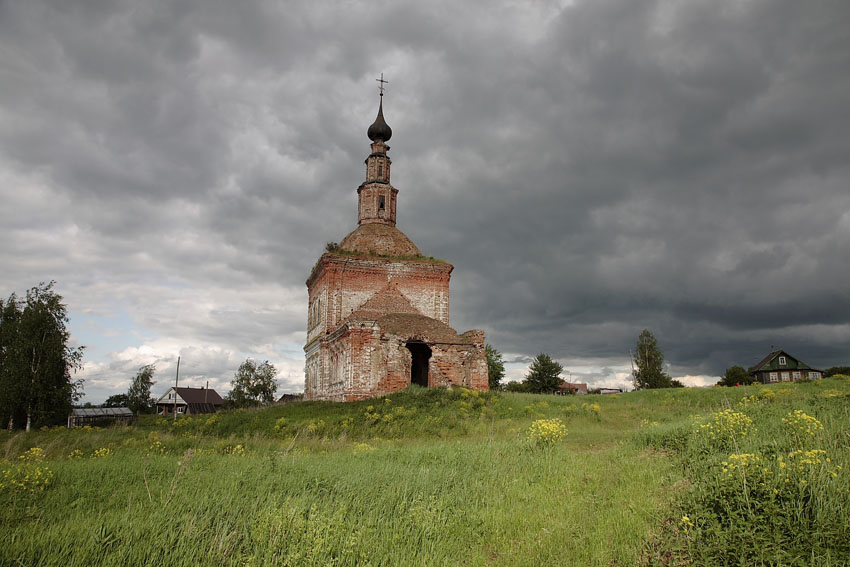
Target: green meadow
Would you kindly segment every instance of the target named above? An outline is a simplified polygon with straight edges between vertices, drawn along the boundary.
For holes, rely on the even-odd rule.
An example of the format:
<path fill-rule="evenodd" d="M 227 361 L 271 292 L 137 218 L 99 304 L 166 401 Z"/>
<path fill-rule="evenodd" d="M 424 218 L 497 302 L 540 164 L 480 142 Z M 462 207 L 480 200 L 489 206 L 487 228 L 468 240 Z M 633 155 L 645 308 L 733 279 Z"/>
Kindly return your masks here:
<path fill-rule="evenodd" d="M 132 426 L 0 433 L 0 565 L 48 566 L 131 565 L 337 566 L 744 565 L 849 565 L 850 554 L 850 378 L 838 377 L 809 383 L 731 388 L 649 390 L 610 396 L 550 396 L 414 388 L 385 398 L 343 404 L 309 402 L 173 420 L 147 416 Z"/>

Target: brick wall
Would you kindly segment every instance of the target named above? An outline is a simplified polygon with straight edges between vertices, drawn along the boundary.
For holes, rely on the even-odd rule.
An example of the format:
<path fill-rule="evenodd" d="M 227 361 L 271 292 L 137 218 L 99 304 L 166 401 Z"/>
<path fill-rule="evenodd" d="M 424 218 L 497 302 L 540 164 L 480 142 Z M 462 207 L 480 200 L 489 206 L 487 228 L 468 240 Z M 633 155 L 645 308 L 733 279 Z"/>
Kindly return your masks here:
<path fill-rule="evenodd" d="M 459 335 L 449 328 L 449 280 L 453 268 L 450 264 L 353 256 L 329 253 L 323 255 L 307 282 L 309 298 L 305 377 L 305 399 L 352 400 L 384 395 L 407 388 L 411 382 L 412 357 L 406 342 L 414 337 L 426 343 L 432 351 L 428 366 L 428 386 L 433 387 L 462 386 L 475 389 L 488 389 L 488 384 L 483 332 L 475 330 Z M 403 317 L 399 327 L 388 331 L 374 321 L 351 315 L 366 305 L 370 318 L 399 313 L 418 313 L 408 316 L 419 321 L 416 329 L 405 329 Z"/>
<path fill-rule="evenodd" d="M 308 321 L 308 344 L 317 337 L 335 329 L 347 317 L 377 292 L 386 288 L 390 284 L 422 314 L 449 324 L 449 287 L 450 275 L 453 268 L 451 264 L 374 258 L 364 258 L 324 253 L 308 283 L 309 313 L 314 304 L 319 305 L 317 318 L 307 317 L 317 323 L 311 328 Z"/>
<path fill-rule="evenodd" d="M 315 343 L 324 345 L 316 351 L 327 351 L 324 379 L 311 380 L 311 372 L 315 372 L 312 358 L 308 357 L 308 374 L 304 398 L 338 401 L 348 401 L 384 395 L 405 389 L 411 384 L 412 355 L 406 345 L 409 337 L 383 331 L 375 322 L 347 323 L 335 333 Z M 462 386 L 473 389 L 488 390 L 487 368 L 482 331 L 471 331 L 482 340 L 472 344 L 427 343 L 432 353 L 429 362 L 429 387 Z"/>

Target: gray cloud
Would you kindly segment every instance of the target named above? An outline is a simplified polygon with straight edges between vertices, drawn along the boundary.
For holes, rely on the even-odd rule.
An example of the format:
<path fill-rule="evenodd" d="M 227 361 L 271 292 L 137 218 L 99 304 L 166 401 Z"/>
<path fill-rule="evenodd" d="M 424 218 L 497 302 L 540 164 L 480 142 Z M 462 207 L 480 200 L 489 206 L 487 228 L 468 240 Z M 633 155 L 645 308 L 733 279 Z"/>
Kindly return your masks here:
<path fill-rule="evenodd" d="M 850 154 L 848 9 L 838 0 L 805 5 L 789 1 L 691 2 L 608 0 L 589 2 L 363 4 L 246 2 L 236 8 L 224 2 L 16 2 L 0 4 L 0 222 L 1 289 L 21 291 L 41 280 L 57 279 L 73 313 L 99 318 L 120 309 L 121 321 L 104 318 L 97 331 L 129 336 L 121 346 L 105 335 L 80 331 L 80 340 L 94 342 L 89 365 L 108 388 L 126 380 L 146 348 L 172 349 L 148 355 L 162 361 L 187 348 L 205 375 L 225 385 L 243 356 L 268 358 L 286 370 L 288 387 L 297 388 L 306 309 L 305 279 L 327 240 L 339 240 L 355 227 L 356 195 L 369 145 L 364 134 L 376 111 L 375 78 L 382 70 L 390 81 L 384 112 L 393 129 L 393 182 L 399 189 L 399 225 L 425 252 L 454 263 L 452 321 L 459 330 L 477 327 L 517 364 L 542 350 L 564 362 L 588 360 L 587 380 L 603 380 L 628 367 L 628 350 L 644 326 L 655 332 L 675 374 L 718 374 L 732 364 L 754 364 L 774 344 L 819 367 L 847 363 L 850 256 Z M 116 366 L 121 351 L 133 355 Z"/>

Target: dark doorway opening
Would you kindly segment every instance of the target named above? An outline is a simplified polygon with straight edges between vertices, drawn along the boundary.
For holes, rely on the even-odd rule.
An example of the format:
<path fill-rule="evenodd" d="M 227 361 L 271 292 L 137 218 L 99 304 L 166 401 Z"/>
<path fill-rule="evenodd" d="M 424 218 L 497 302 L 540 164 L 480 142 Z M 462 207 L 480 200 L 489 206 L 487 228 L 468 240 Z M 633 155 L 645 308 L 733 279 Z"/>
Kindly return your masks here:
<path fill-rule="evenodd" d="M 428 380 L 429 360 L 432 354 L 431 350 L 428 345 L 420 341 L 410 341 L 405 345 L 411 351 L 411 384 L 416 384 L 424 387 L 428 387 Z"/>

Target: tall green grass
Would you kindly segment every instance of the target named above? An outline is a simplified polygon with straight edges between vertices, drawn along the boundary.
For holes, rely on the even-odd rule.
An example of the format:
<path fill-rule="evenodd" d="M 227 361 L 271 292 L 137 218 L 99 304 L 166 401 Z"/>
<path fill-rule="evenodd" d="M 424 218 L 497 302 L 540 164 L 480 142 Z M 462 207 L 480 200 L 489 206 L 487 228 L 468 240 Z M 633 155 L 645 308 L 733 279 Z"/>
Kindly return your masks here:
<path fill-rule="evenodd" d="M 846 434 L 848 381 L 828 380 L 815 383 L 770 388 L 776 395 L 759 397 L 762 388 L 645 391 L 613 396 L 560 397 L 414 388 L 388 397 L 345 404 L 306 402 L 260 410 L 169 420 L 151 417 L 132 427 L 43 431 L 0 435 L 0 471 L 13 471 L 22 487 L 0 480 L 0 565 L 509 565 L 770 564 L 841 565 L 846 553 L 848 443 Z M 731 454 L 758 454 L 779 471 L 775 456 L 798 450 L 826 450 L 831 465 L 805 478 L 811 487 L 754 505 L 769 488 L 739 487 L 740 478 L 722 471 Z M 728 408 L 753 420 L 746 432 L 718 426 L 723 435 L 710 439 L 698 425 L 715 422 L 715 414 Z M 529 425 L 539 420 L 561 420 L 569 434 L 553 444 L 529 440 Z M 803 437 L 781 419 L 797 408 L 819 420 L 824 428 Z M 23 482 L 39 466 L 49 471 L 49 483 Z"/>
<path fill-rule="evenodd" d="M 850 382 L 840 379 L 830 379 L 806 384 L 759 386 L 734 389 L 744 395 L 731 398 L 713 411 L 669 424 L 646 428 L 639 437 L 645 445 L 674 451 L 687 484 L 677 500 L 674 512 L 668 516 L 664 531 L 653 543 L 650 563 L 668 564 L 671 556 L 692 565 L 847 565 L 850 558 L 850 445 L 847 426 L 850 421 Z"/>

